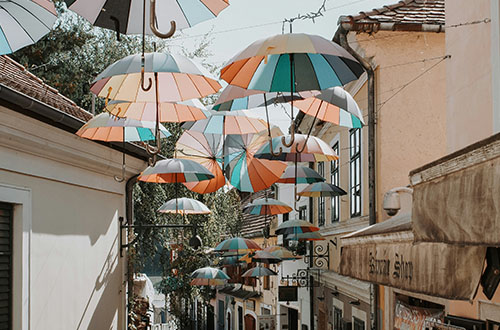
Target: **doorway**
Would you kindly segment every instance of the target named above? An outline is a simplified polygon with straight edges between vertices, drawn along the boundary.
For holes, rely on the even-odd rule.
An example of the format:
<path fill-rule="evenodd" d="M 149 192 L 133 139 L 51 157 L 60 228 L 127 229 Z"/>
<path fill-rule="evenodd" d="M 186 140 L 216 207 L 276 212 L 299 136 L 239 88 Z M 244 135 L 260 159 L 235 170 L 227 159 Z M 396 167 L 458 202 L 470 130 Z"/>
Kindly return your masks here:
<path fill-rule="evenodd" d="M 248 314 L 244 316 L 245 324 L 245 330 L 256 330 L 256 321 L 254 317 L 252 315 Z"/>
<path fill-rule="evenodd" d="M 288 329 L 291 330 L 298 330 L 298 311 L 294 309 L 288 308 Z"/>

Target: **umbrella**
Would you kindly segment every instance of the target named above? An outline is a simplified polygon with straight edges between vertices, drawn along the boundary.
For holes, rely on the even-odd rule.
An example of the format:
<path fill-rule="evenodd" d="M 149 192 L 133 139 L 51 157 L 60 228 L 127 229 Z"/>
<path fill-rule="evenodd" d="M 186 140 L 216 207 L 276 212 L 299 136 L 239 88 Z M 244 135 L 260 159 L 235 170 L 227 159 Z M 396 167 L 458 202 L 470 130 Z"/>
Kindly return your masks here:
<path fill-rule="evenodd" d="M 149 11 L 143 16 L 145 4 L 141 1 L 134 1 L 130 0 L 120 1 L 76 0 L 65 0 L 68 8 L 76 12 L 91 22 L 93 25 L 110 29 L 115 30 L 121 33 L 132 34 L 140 34 L 143 30 L 143 18 L 147 21 L 154 21 L 155 25 L 154 29 L 163 30 L 167 30 L 171 29 L 171 21 L 175 21 L 174 27 L 181 29 L 189 27 L 199 23 L 213 18 L 229 5 L 229 0 L 213 0 L 169 1 L 160 1 L 155 5 L 155 1 L 151 1 L 157 15 L 152 14 L 153 18 L 151 20 Z M 151 26 L 147 26 L 145 33 L 158 35 L 151 30 Z"/>
<path fill-rule="evenodd" d="M 230 135 L 225 138 L 224 155 L 225 175 L 229 182 L 240 191 L 249 192 L 256 192 L 268 188 L 279 179 L 286 167 L 286 163 L 254 158 L 254 154 L 267 139 L 264 133 L 259 134 L 237 135 Z M 278 135 L 281 131 L 276 127 L 271 130 L 271 135 Z"/>
<path fill-rule="evenodd" d="M 36 42 L 49 32 L 52 28 L 57 17 L 57 13 L 51 0 L 10 0 L 8 1 L 0 1 L 0 55 L 12 53 L 19 49 Z"/>
<path fill-rule="evenodd" d="M 255 267 L 248 270 L 242 274 L 242 277 L 253 277 L 272 276 L 277 275 L 277 273 L 266 267 L 258 266 L 259 267 Z"/>
<path fill-rule="evenodd" d="M 166 202 L 161 206 L 158 212 L 165 213 L 176 213 L 184 215 L 187 214 L 207 214 L 211 213 L 211 212 L 206 205 L 196 200 L 188 198 L 180 198 L 178 199 L 173 199 Z"/>
<path fill-rule="evenodd" d="M 175 183 L 199 181 L 212 179 L 215 176 L 203 166 L 191 160 L 185 159 L 178 159 L 174 158 L 172 159 L 166 159 L 158 161 L 154 166 L 150 166 L 143 171 L 138 178 L 139 181 L 159 183 Z"/>
<path fill-rule="evenodd" d="M 257 133 L 265 130 L 269 127 L 264 120 L 248 116 L 245 112 L 237 111 L 220 111 L 218 112 L 212 111 L 210 116 L 206 119 L 185 123 L 182 127 L 189 130 L 212 134 L 230 135 L 235 134 L 246 134 Z"/>
<path fill-rule="evenodd" d="M 202 108 L 204 106 L 197 100 L 198 105 L 193 105 L 196 103 L 187 104 L 168 102 L 159 103 L 159 122 L 179 122 L 194 121 L 207 118 L 206 114 Z M 110 113 L 118 117 L 125 117 L 130 119 L 150 121 L 156 121 L 156 104 L 152 102 L 139 102 L 111 101 L 106 105 L 105 110 Z"/>
<path fill-rule="evenodd" d="M 317 137 L 311 136 L 308 139 L 306 135 L 300 134 L 296 134 L 297 145 L 293 145 L 290 147 L 286 147 L 280 137 L 276 137 L 272 139 L 274 146 L 274 151 L 281 148 L 282 152 L 277 155 L 271 152 L 269 143 L 263 145 L 255 154 L 256 158 L 287 161 L 306 162 L 313 162 L 338 160 L 338 157 L 330 146 L 325 142 Z M 298 149 L 302 149 L 302 153 L 297 153 Z"/>
<path fill-rule="evenodd" d="M 230 252 L 241 252 L 245 253 L 254 251 L 261 250 L 260 246 L 252 240 L 239 237 L 227 239 L 220 243 L 215 247 L 214 251 L 225 252 L 225 251 Z"/>
<path fill-rule="evenodd" d="M 324 182 L 317 182 L 311 184 L 306 187 L 300 192 L 298 194 L 299 196 L 316 197 L 331 197 L 342 196 L 348 194 L 344 190 L 337 186 L 336 185 Z"/>
<path fill-rule="evenodd" d="M 336 86 L 322 91 L 309 93 L 310 97 L 295 102 L 295 106 L 305 113 L 321 120 L 333 123 L 337 125 L 352 128 L 361 128 L 364 123 L 362 113 L 352 96 L 341 87 Z"/>
<path fill-rule="evenodd" d="M 192 280 L 190 285 L 220 285 L 225 283 L 223 282 L 231 278 L 226 274 L 217 268 L 209 267 L 205 267 L 195 270 L 191 275 Z"/>
<path fill-rule="evenodd" d="M 281 223 L 277 228 L 275 232 L 277 235 L 286 234 L 297 234 L 309 232 L 319 231 L 319 228 L 313 225 L 312 223 L 302 220 L 294 219 L 296 220 L 289 220 Z"/>
<path fill-rule="evenodd" d="M 314 170 L 308 167 L 302 166 L 289 165 L 285 170 L 283 174 L 277 182 L 278 183 L 282 183 L 286 184 L 293 183 L 303 184 L 305 183 L 322 182 L 326 180 L 318 173 Z M 294 173 L 297 167 L 297 174 Z"/>
<path fill-rule="evenodd" d="M 261 198 L 253 201 L 247 205 L 243 209 L 243 213 L 247 214 L 258 215 L 272 215 L 288 213 L 293 209 L 285 203 L 282 202 L 275 199 L 269 198 Z"/>
<path fill-rule="evenodd" d="M 228 280 L 220 279 L 212 279 L 198 278 L 194 278 L 196 279 L 192 279 L 190 283 L 191 285 L 206 286 L 214 286 L 225 285 L 227 281 Z"/>
<path fill-rule="evenodd" d="M 251 261 L 255 262 L 259 262 L 267 264 L 273 264 L 278 263 L 282 261 L 282 259 L 273 255 L 266 251 L 262 250 L 260 251 L 256 251 L 253 255 L 249 255 Z"/>
<path fill-rule="evenodd" d="M 132 119 L 116 117 L 107 113 L 101 113 L 90 120 L 79 129 L 76 134 L 81 137 L 92 140 L 124 142 L 143 141 L 155 140 L 155 123 L 147 121 L 140 121 Z M 160 127 L 160 137 L 165 138 L 171 135 L 161 124 Z"/>
<path fill-rule="evenodd" d="M 200 194 L 215 192 L 224 185 L 226 181 L 221 168 L 222 159 L 223 139 L 221 135 L 215 134 L 205 134 L 195 131 L 185 130 L 176 143 L 176 157 L 184 159 L 188 159 L 196 162 L 202 165 L 210 171 L 214 175 L 213 179 L 196 182 L 183 183 L 189 189 Z"/>
<path fill-rule="evenodd" d="M 325 238 L 317 231 L 313 231 L 315 232 L 298 233 L 292 234 L 288 234 L 285 238 L 291 240 L 306 241 L 314 241 L 325 240 Z"/>
<path fill-rule="evenodd" d="M 179 54 L 156 53 L 145 53 L 144 80 L 154 78 L 157 91 L 146 91 L 141 88 L 143 82 L 141 78 L 142 64 L 141 54 L 130 55 L 119 60 L 109 66 L 94 79 L 90 90 L 98 96 L 114 100 L 134 102 L 150 102 L 160 104 L 164 102 L 175 102 L 204 97 L 217 92 L 222 87 L 205 69 L 188 58 Z"/>
<path fill-rule="evenodd" d="M 240 263 L 239 257 L 237 256 L 226 256 L 228 257 L 223 257 L 219 263 L 222 266 L 231 266 L 236 265 Z"/>
<path fill-rule="evenodd" d="M 284 247 L 280 246 L 271 246 L 266 248 L 263 250 L 272 254 L 272 255 L 277 257 L 283 260 L 293 260 L 300 259 L 303 257 L 301 256 L 297 256 L 295 255 L 289 250 Z"/>

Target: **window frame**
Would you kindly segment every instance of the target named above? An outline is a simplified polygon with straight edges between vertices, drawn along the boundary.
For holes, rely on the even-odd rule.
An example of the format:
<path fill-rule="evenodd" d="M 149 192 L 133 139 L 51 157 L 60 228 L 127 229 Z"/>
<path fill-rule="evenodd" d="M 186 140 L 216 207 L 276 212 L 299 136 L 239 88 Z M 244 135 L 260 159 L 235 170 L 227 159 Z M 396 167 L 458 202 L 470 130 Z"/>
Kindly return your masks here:
<path fill-rule="evenodd" d="M 318 227 L 323 227 L 326 223 L 326 208 L 325 197 L 319 197 L 318 202 Z M 317 171 L 323 178 L 325 175 L 325 163 L 323 162 L 318 162 L 317 165 Z"/>
<path fill-rule="evenodd" d="M 330 211 L 330 219 L 331 223 L 335 223 L 340 221 L 340 197 L 336 196 L 331 198 Z M 330 162 L 330 183 L 340 187 L 340 167 L 339 160 L 335 160 Z M 332 148 L 337 155 L 339 155 L 339 141 L 336 141 L 332 147 Z"/>
<path fill-rule="evenodd" d="M 349 194 L 350 214 L 351 218 L 356 217 L 361 215 L 362 205 L 362 177 L 361 149 L 362 149 L 361 142 L 362 138 L 361 136 L 361 128 L 349 129 Z"/>

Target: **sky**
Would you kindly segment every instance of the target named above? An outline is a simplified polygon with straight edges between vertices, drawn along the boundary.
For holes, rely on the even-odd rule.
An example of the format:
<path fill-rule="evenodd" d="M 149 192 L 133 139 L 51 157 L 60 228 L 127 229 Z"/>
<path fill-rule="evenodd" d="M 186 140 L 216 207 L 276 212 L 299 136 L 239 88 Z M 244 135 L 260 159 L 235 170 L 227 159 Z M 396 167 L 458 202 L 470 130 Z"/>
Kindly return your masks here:
<path fill-rule="evenodd" d="M 256 40 L 282 33 L 282 21 L 286 18 L 291 18 L 301 14 L 318 11 L 324 0 L 230 0 L 230 6 L 224 10 L 215 18 L 179 32 L 179 37 L 169 41 L 175 51 L 175 47 L 184 44 L 189 49 L 193 48 L 195 44 L 203 39 L 203 35 L 211 31 L 212 42 L 209 49 L 212 54 L 206 62 L 220 66 L 235 54 Z M 310 20 L 302 21 L 297 20 L 293 24 L 293 32 L 307 33 L 319 35 L 331 40 L 337 28 L 337 22 L 340 15 L 353 15 L 389 4 L 396 3 L 396 0 L 326 0 L 325 6 L 327 10 L 314 23 Z M 285 27 L 285 32 L 290 32 L 288 23 Z"/>

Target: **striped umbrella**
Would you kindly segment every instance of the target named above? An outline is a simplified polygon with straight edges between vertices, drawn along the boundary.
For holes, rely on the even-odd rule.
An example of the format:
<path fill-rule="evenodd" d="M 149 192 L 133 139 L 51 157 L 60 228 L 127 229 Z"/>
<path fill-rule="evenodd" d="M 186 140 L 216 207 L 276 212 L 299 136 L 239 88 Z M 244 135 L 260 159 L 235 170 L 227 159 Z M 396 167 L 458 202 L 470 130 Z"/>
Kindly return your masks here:
<path fill-rule="evenodd" d="M 292 234 L 297 234 L 309 232 L 319 231 L 319 228 L 315 226 L 311 223 L 303 220 L 293 219 L 295 220 L 289 220 L 281 223 L 277 228 L 275 232 L 277 235 Z"/>
<path fill-rule="evenodd" d="M 90 90 L 98 96 L 114 100 L 134 102 L 151 102 L 160 104 L 164 102 L 178 102 L 191 99 L 201 98 L 217 92 L 222 87 L 215 78 L 212 78 L 208 71 L 185 56 L 165 53 L 145 53 L 144 79 L 149 80 L 153 79 L 158 85 L 145 91 L 141 87 L 142 82 L 141 75 L 143 61 L 140 54 L 130 55 L 119 60 L 109 66 L 94 79 Z"/>
<path fill-rule="evenodd" d="M 314 241 L 325 240 L 325 238 L 318 232 L 320 231 L 316 231 L 312 232 L 300 233 L 290 234 L 286 235 L 286 239 L 290 240 L 305 241 Z"/>
<path fill-rule="evenodd" d="M 220 112 L 212 111 L 210 116 L 206 119 L 186 123 L 181 126 L 185 129 L 211 134 L 231 135 L 234 134 L 252 134 L 267 130 L 268 126 L 264 120 L 248 116 L 245 112 L 237 111 L 218 111 Z"/>
<path fill-rule="evenodd" d="M 122 142 L 145 141 L 155 140 L 155 123 L 147 121 L 140 121 L 132 119 L 116 117 L 107 113 L 101 113 L 90 120 L 79 129 L 76 134 L 81 137 L 92 140 Z M 161 124 L 160 127 L 160 137 L 165 138 L 171 135 Z"/>
<path fill-rule="evenodd" d="M 138 178 L 139 181 L 159 183 L 177 183 L 197 181 L 208 180 L 215 176 L 203 166 L 193 161 L 185 159 L 178 159 L 174 158 L 172 159 L 166 159 L 158 161 L 154 166 L 150 166 L 143 171 Z"/>
<path fill-rule="evenodd" d="M 309 185 L 297 194 L 300 196 L 315 197 L 331 197 L 342 196 L 348 194 L 344 190 L 337 186 L 336 185 L 324 182 L 317 182 Z"/>
<path fill-rule="evenodd" d="M 182 103 L 164 102 L 159 104 L 159 122 L 179 122 L 194 121 L 207 118 L 207 117 L 203 109 L 203 106 L 199 100 L 189 100 Z M 156 104 L 152 102 L 138 102 L 112 101 L 106 105 L 105 110 L 110 113 L 118 117 L 125 117 L 130 119 L 150 121 L 156 121 Z"/>
<path fill-rule="evenodd" d="M 308 167 L 302 166 L 289 165 L 285 171 L 277 182 L 278 183 L 290 184 L 291 183 L 303 184 L 307 183 L 307 184 L 315 182 L 322 182 L 326 180 L 318 173 L 314 170 Z"/>
<path fill-rule="evenodd" d="M 284 203 L 275 199 L 269 198 L 259 198 L 261 199 L 256 199 L 247 205 L 243 209 L 243 213 L 247 214 L 256 215 L 273 215 L 289 213 L 293 209 L 285 203 Z"/>
<path fill-rule="evenodd" d="M 194 271 L 191 275 L 192 280 L 191 283 L 193 285 L 220 285 L 225 283 L 224 281 L 230 280 L 230 277 L 219 269 L 211 267 L 204 267 Z"/>
<path fill-rule="evenodd" d="M 324 121 L 330 122 L 337 125 L 352 128 L 361 128 L 364 124 L 362 112 L 352 96 L 341 87 L 336 86 L 319 92 L 306 93 L 310 96 L 293 104 L 302 111 L 307 114 Z"/>
<path fill-rule="evenodd" d="M 143 27 L 143 8 L 146 2 L 135 0 L 112 1 L 92 0 L 65 0 L 68 8 L 74 11 L 90 21 L 93 25 L 119 31 L 120 33 L 131 34 L 141 34 Z M 179 29 L 187 28 L 204 21 L 214 18 L 224 9 L 229 5 L 229 0 L 192 0 L 188 1 L 162 1 L 154 2 L 156 16 L 153 19 L 158 30 L 162 31 L 171 29 L 171 21 L 175 21 L 175 26 Z M 145 18 L 146 22 L 150 22 L 150 11 L 146 9 L 146 14 Z M 149 25 L 146 28 L 146 34 L 154 34 Z"/>
<path fill-rule="evenodd" d="M 36 42 L 49 32 L 52 28 L 57 18 L 57 13 L 52 1 L 46 0 L 10 0 L 6 1 L 0 1 L 0 55 L 13 53 L 17 50 Z"/>
<path fill-rule="evenodd" d="M 242 277 L 253 277 L 272 276 L 277 275 L 277 273 L 266 267 L 258 266 L 259 267 L 255 267 L 248 270 L 242 274 Z"/>
<path fill-rule="evenodd" d="M 165 213 L 175 213 L 183 215 L 192 214 L 207 214 L 211 213 L 210 209 L 204 204 L 194 199 L 186 198 L 180 198 L 178 199 L 173 199 L 166 202 L 159 208 L 158 212 Z"/>
<path fill-rule="evenodd" d="M 298 255 L 294 255 L 291 251 L 282 246 L 280 246 L 274 245 L 276 246 L 271 246 L 264 249 L 264 251 L 268 252 L 277 257 L 283 260 L 295 260 L 300 259 L 303 257 Z"/>
<path fill-rule="evenodd" d="M 196 278 L 191 280 L 190 285 L 203 286 L 218 286 L 225 285 L 227 282 L 227 280 L 221 279 L 212 279 L 200 278 Z"/>
<path fill-rule="evenodd" d="M 268 264 L 274 264 L 279 263 L 283 260 L 281 258 L 277 257 L 266 251 L 262 250 L 248 255 L 250 256 L 251 262 L 258 262 Z"/>
<path fill-rule="evenodd" d="M 216 252 L 230 252 L 245 253 L 252 252 L 257 250 L 261 250 L 260 246 L 252 240 L 239 237 L 227 239 L 217 245 L 214 250 Z"/>

